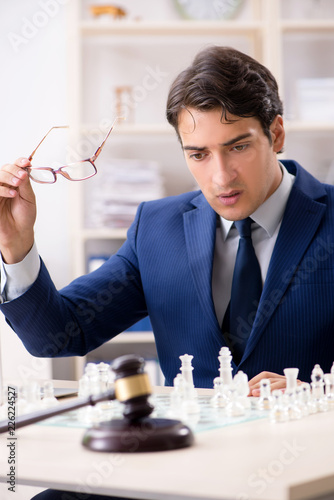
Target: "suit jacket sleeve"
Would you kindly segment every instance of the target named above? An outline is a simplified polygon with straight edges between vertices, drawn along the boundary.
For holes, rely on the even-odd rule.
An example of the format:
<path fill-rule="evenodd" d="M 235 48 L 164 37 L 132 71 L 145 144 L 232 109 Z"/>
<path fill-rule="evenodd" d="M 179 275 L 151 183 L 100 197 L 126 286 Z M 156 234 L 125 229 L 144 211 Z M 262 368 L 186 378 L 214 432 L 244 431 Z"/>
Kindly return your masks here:
<path fill-rule="evenodd" d="M 136 256 L 136 234 L 141 210 L 140 206 L 135 220 L 128 232 L 128 238 L 120 252 L 114 255 L 100 268 L 94 272 L 79 278 L 58 292 L 55 287 L 43 262 L 37 279 L 28 291 L 20 297 L 0 306 L 8 322 L 21 339 L 28 351 L 35 356 L 45 357 L 83 355 L 110 339 L 147 315 L 147 311 Z"/>

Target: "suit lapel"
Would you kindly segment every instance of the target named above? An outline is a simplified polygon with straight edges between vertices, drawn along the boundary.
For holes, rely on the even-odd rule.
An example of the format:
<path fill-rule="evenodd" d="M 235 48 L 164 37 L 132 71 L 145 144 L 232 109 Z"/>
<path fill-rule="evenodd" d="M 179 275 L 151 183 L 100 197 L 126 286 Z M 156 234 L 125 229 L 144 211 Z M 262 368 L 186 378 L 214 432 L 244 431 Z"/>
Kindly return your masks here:
<path fill-rule="evenodd" d="M 184 213 L 184 228 L 186 244 L 190 268 L 195 287 L 202 307 L 210 326 L 219 338 L 222 343 L 222 337 L 216 316 L 212 296 L 212 271 L 216 230 L 216 214 L 201 193 L 193 202 L 196 208 Z"/>
<path fill-rule="evenodd" d="M 292 279 L 309 245 L 317 230 L 326 209 L 326 205 L 318 202 L 305 195 L 306 194 L 294 186 L 290 195 L 270 263 L 266 279 L 252 331 L 243 356 L 241 363 L 249 356 L 255 347 L 260 337 L 264 333 L 269 321 L 280 302 Z"/>

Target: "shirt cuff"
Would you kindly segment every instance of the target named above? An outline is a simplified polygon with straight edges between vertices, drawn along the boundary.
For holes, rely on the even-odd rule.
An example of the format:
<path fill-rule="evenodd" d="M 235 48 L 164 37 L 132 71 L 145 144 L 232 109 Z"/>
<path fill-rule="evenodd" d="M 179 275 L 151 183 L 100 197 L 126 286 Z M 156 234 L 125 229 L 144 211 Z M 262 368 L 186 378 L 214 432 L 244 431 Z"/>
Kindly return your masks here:
<path fill-rule="evenodd" d="M 1 263 L 1 291 L 0 301 L 1 303 L 12 300 L 24 294 L 31 286 L 37 278 L 40 270 L 40 260 L 36 244 L 35 242 L 30 251 L 21 262 L 13 264 L 7 264 L 3 262 L 1 254 L 0 253 Z"/>

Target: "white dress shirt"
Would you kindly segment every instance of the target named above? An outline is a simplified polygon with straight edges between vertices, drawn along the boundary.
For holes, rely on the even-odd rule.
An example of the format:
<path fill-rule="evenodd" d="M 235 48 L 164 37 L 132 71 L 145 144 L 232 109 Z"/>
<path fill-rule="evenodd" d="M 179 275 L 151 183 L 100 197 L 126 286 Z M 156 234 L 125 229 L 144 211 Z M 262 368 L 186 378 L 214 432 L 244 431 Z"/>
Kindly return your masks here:
<path fill-rule="evenodd" d="M 1 257 L 1 288 L 0 303 L 12 300 L 18 297 L 27 291 L 37 278 L 40 268 L 40 260 L 35 242 L 33 247 L 23 260 L 21 262 L 14 264 L 5 264 Z"/>
<path fill-rule="evenodd" d="M 287 201 L 289 197 L 295 178 L 295 177 L 288 172 L 284 166 L 280 163 L 281 168 L 283 173 L 281 183 L 274 193 L 250 216 L 255 222 L 252 226 L 252 240 L 256 255 L 261 269 L 262 281 L 264 283 L 267 273 L 271 257 L 281 224 Z M 220 224 L 216 231 L 216 238 L 213 267 L 212 280 L 212 288 L 213 300 L 218 321 L 221 326 L 230 300 L 233 274 L 234 267 L 239 240 L 239 233 L 233 222 L 220 217 Z"/>

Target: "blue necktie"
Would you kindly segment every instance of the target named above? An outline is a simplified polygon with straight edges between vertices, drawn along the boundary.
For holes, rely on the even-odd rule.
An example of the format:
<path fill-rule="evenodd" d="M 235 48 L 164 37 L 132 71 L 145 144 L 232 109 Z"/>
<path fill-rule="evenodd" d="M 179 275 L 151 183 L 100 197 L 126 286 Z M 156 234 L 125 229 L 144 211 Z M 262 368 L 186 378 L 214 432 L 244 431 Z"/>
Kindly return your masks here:
<path fill-rule="evenodd" d="M 255 317 L 262 290 L 262 282 L 260 266 L 256 256 L 251 237 L 251 230 L 252 218 L 248 218 L 234 222 L 237 228 L 240 236 L 233 276 L 230 303 L 225 316 L 223 325 L 223 329 L 227 330 L 228 340 L 235 361 L 239 363 L 242 357 Z"/>

